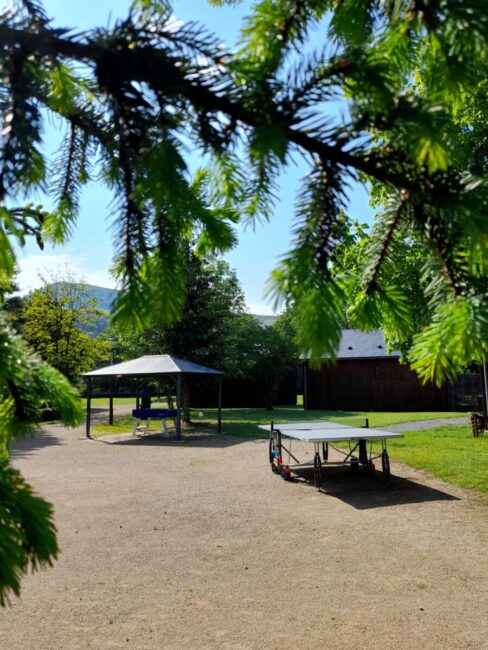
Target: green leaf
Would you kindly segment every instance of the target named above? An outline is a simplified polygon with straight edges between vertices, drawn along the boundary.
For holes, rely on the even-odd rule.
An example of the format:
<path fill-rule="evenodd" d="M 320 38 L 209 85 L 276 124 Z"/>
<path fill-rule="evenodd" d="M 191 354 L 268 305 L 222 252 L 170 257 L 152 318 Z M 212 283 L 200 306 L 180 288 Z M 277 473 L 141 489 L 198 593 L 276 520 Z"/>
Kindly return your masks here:
<path fill-rule="evenodd" d="M 18 471 L 10 467 L 4 462 L 0 462 L 0 605 L 6 606 L 10 594 L 20 596 L 20 579 L 30 571 L 52 565 L 58 554 L 56 538 L 56 530 L 53 520 L 53 508 L 49 503 L 34 495 L 31 488 L 23 479 Z"/>

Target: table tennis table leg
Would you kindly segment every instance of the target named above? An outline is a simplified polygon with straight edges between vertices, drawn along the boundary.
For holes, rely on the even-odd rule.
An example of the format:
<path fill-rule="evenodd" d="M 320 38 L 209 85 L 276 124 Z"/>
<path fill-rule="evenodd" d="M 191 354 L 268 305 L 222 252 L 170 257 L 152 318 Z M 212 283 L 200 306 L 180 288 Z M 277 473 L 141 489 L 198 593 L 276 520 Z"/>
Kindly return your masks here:
<path fill-rule="evenodd" d="M 322 445 L 322 457 L 324 462 L 326 463 L 328 460 L 329 449 L 329 445 L 328 442 L 323 442 Z"/>
<path fill-rule="evenodd" d="M 386 441 L 384 438 L 382 441 L 382 452 L 381 456 L 382 464 L 382 468 L 383 477 L 386 481 L 391 477 L 389 458 L 386 446 Z"/>
<path fill-rule="evenodd" d="M 369 463 L 367 451 L 367 447 L 366 440 L 360 438 L 359 443 L 359 460 L 360 464 L 364 467 L 368 467 Z"/>
<path fill-rule="evenodd" d="M 322 478 L 322 465 L 319 450 L 319 443 L 314 443 L 315 452 L 314 457 L 314 480 L 315 486 L 318 490 L 321 486 Z"/>

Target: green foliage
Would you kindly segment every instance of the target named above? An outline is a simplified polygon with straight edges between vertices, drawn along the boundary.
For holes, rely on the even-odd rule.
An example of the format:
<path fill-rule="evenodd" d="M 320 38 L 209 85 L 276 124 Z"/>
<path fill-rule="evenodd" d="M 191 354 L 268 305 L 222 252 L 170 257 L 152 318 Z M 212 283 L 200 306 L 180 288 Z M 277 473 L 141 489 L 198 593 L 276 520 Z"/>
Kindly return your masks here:
<path fill-rule="evenodd" d="M 425 250 L 424 286 L 426 299 L 434 312 L 450 292 L 457 297 L 478 288 L 486 272 L 487 231 L 486 152 L 486 96 L 487 18 L 478 1 L 412 4 L 406 0 L 346 2 L 323 0 L 259 0 L 243 26 L 239 49 L 232 55 L 203 26 L 176 24 L 166 1 L 140 0 L 132 3 L 129 17 L 110 28 L 77 35 L 53 29 L 39 6 L 20 2 L 16 10 L 2 15 L 0 60 L 5 141 L 0 198 L 14 190 L 20 195 L 34 185 L 42 188 L 46 169 L 52 169 L 42 149 L 41 131 L 44 112 L 57 114 L 66 126 L 66 137 L 55 161 L 53 191 L 56 208 L 26 228 L 27 213 L 19 213 L 14 225 L 10 211 L 4 209 L 0 271 L 11 276 L 15 259 L 9 237 L 20 240 L 28 233 L 60 242 L 70 235 L 77 214 L 80 190 L 90 177 L 93 160 L 101 160 L 102 178 L 116 194 L 114 270 L 123 290 L 113 313 L 120 324 L 142 330 L 155 312 L 168 325 L 177 320 L 183 307 L 184 267 L 180 258 L 188 242 L 197 240 L 197 253 L 221 252 L 235 245 L 234 223 L 240 218 L 269 218 L 276 195 L 276 180 L 296 150 L 314 162 L 298 201 L 294 247 L 272 276 L 270 290 L 276 301 L 296 305 L 298 338 L 314 360 L 334 349 L 347 305 L 356 304 L 350 313 L 362 328 L 382 324 L 391 340 L 412 335 L 406 307 L 410 298 L 388 277 L 404 241 L 417 241 Z M 360 297 L 356 286 L 330 272 L 349 237 L 341 220 L 349 178 L 359 176 L 374 183 L 386 201 L 371 237 Z M 190 174 L 182 137 L 209 160 L 207 169 Z M 328 36 L 323 48 L 310 53 L 309 34 L 319 26 Z M 341 121 L 329 115 L 328 102 L 342 99 L 347 108 Z"/>
<path fill-rule="evenodd" d="M 317 360 L 325 353 L 332 357 L 347 310 L 361 328 L 382 324 L 391 338 L 408 338 L 413 331 L 407 309 L 410 299 L 401 279 L 399 256 L 413 242 L 423 253 L 421 273 L 426 325 L 413 347 L 411 359 L 423 377 L 448 378 L 457 367 L 484 353 L 488 237 L 487 146 L 487 100 L 488 14 L 481 0 L 449 0 L 413 3 L 409 0 L 258 0 L 244 26 L 238 51 L 231 54 L 203 26 L 177 24 L 165 0 L 134 0 L 127 18 L 107 28 L 84 32 L 54 28 L 38 2 L 20 0 L 0 14 L 0 107 L 2 138 L 0 161 L 0 287 L 9 286 L 15 267 L 15 245 L 23 245 L 27 236 L 64 242 L 74 227 L 82 188 L 92 176 L 93 164 L 114 195 L 115 273 L 123 289 L 114 314 L 120 325 L 143 330 L 155 313 L 168 328 L 179 318 L 185 303 L 185 249 L 196 240 L 200 255 L 226 250 L 235 244 L 234 226 L 238 218 L 269 219 L 275 198 L 277 177 L 298 152 L 312 166 L 298 200 L 294 244 L 272 276 L 269 291 L 278 304 L 293 305 L 299 346 Z M 350 178 L 372 182 L 379 211 L 358 275 L 339 271 L 351 236 L 342 216 Z M 50 160 L 42 141 L 43 120 L 54 116 L 64 125 L 66 136 L 54 161 Z M 23 201 L 29 192 L 50 190 L 54 209 L 48 212 Z M 201 153 L 209 168 L 192 177 L 187 151 Z M 310 53 L 309 34 L 318 27 L 327 35 L 323 48 Z M 338 99 L 346 109 L 336 118 Z M 447 345 L 451 332 L 459 346 Z"/>
<path fill-rule="evenodd" d="M 108 349 L 106 343 L 91 336 L 88 331 L 95 328 L 100 313 L 94 299 L 89 298 L 85 287 L 69 278 L 61 280 L 52 278 L 49 283 L 45 281 L 44 287 L 31 293 L 24 301 L 22 313 L 23 325 L 22 331 L 25 339 L 40 356 L 72 381 L 82 373 L 92 368 L 97 359 L 108 358 Z"/>
<path fill-rule="evenodd" d="M 2 328 L 0 334 L 0 448 L 7 449 L 10 440 L 22 435 L 32 434 L 41 418 L 41 412 L 45 405 L 58 409 L 64 422 L 68 425 L 76 425 L 81 421 L 82 413 L 77 394 L 63 375 L 45 363 L 40 362 L 39 358 L 30 351 L 20 337 L 12 332 L 4 314 L 0 313 Z"/>
<path fill-rule="evenodd" d="M 412 366 L 424 380 L 431 380 L 440 385 L 445 377 L 454 378 L 461 372 L 466 364 L 466 359 L 482 359 L 488 355 L 488 313 L 486 303 L 476 298 L 472 299 L 459 298 L 450 301 L 440 307 L 435 313 L 431 324 L 418 334 L 414 339 L 414 344 L 411 350 Z"/>
<path fill-rule="evenodd" d="M 186 273 L 186 283 L 182 316 L 176 324 L 168 327 L 163 319 L 154 317 L 150 326 L 144 328 L 140 334 L 134 335 L 117 329 L 116 357 L 121 360 L 145 354 L 169 354 L 224 371 L 227 378 L 249 380 L 260 385 L 263 391 L 271 392 L 272 387 L 285 373 L 296 356 L 296 348 L 291 339 L 277 328 L 261 326 L 255 317 L 245 312 L 244 298 L 235 274 L 224 260 L 212 257 L 204 260 L 191 251 L 187 251 L 185 263 Z"/>
<path fill-rule="evenodd" d="M 228 347 L 227 342 L 235 317 L 244 309 L 244 298 L 235 274 L 226 263 L 217 258 L 202 259 L 188 249 L 182 252 L 182 260 L 185 270 L 185 283 L 182 289 L 182 299 L 184 306 L 180 320 L 172 326 L 168 326 L 165 319 L 153 312 L 151 324 L 135 335 L 118 327 L 117 334 L 119 341 L 117 352 L 118 357 L 126 359 L 144 354 L 170 354 L 225 371 L 228 363 Z"/>
<path fill-rule="evenodd" d="M 47 405 L 58 410 L 63 421 L 68 425 L 78 425 L 84 415 L 78 395 L 63 375 L 38 359 L 11 329 L 5 314 L 0 311 L 0 560 L 0 605 L 5 605 L 9 592 L 19 595 L 21 576 L 29 570 L 51 564 L 57 554 L 55 531 L 50 504 L 35 496 L 16 470 L 7 465 L 9 443 L 20 436 L 33 435 L 41 418 L 43 408 Z"/>
<path fill-rule="evenodd" d="M 53 510 L 51 505 L 33 494 L 31 489 L 18 472 L 0 460 L 0 605 L 5 606 L 11 593 L 20 596 L 20 579 L 29 571 L 52 565 L 57 556 L 56 531 L 53 520 Z"/>
<path fill-rule="evenodd" d="M 296 359 L 296 350 L 292 340 L 281 332 L 279 328 L 273 326 L 269 327 L 261 325 L 253 315 L 241 313 L 234 321 L 227 344 L 225 364 L 226 376 L 232 379 L 242 379 L 251 381 L 259 386 L 267 397 L 268 405 L 272 405 L 272 388 L 289 370 L 291 365 Z"/>

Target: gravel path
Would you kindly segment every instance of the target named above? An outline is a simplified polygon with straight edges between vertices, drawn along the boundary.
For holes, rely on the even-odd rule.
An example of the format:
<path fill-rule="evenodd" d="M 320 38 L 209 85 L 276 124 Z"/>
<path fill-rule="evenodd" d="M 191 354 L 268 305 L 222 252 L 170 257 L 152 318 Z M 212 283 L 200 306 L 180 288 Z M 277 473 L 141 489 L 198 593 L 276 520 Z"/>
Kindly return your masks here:
<path fill-rule="evenodd" d="M 21 442 L 13 452 L 13 461 L 38 492 L 54 503 L 61 553 L 53 568 L 30 575 L 23 582 L 22 597 L 0 613 L 0 647 L 10 650 L 167 649 L 271 650 L 325 648 L 329 650 L 488 649 L 488 559 L 488 502 L 482 495 L 450 486 L 428 475 L 392 462 L 393 481 L 387 486 L 377 477 L 355 476 L 345 469 L 328 469 L 321 493 L 304 480 L 285 482 L 270 472 L 267 460 L 267 441 L 221 436 L 194 436 L 180 445 L 158 438 L 136 440 L 132 443 L 83 440 L 83 428 L 69 431 L 53 424 L 36 439 Z"/>
<path fill-rule="evenodd" d="M 443 426 L 454 425 L 466 425 L 468 422 L 468 416 L 453 418 L 446 418 L 431 420 L 424 420 L 402 423 L 397 424 L 386 427 L 380 427 L 385 430 L 392 432 L 404 432 L 422 430 L 432 429 Z"/>

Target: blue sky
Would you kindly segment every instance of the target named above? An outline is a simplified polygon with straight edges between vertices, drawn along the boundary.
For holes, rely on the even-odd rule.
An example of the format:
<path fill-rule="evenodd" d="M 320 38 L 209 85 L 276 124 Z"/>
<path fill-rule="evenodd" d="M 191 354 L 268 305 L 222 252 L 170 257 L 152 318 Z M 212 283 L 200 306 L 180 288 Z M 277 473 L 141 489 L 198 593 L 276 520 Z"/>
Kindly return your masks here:
<path fill-rule="evenodd" d="M 30 242 L 19 254 L 20 275 L 19 282 L 21 290 L 26 291 L 39 285 L 38 274 L 64 274 L 67 270 L 76 277 L 101 286 L 114 286 L 108 272 L 112 258 L 113 244 L 110 226 L 112 218 L 110 205 L 111 195 L 101 185 L 91 184 L 82 196 L 80 217 L 71 240 L 65 245 L 47 249 L 42 253 Z M 280 181 L 279 200 L 268 222 L 251 228 L 239 227 L 239 245 L 225 257 L 235 270 L 243 288 L 249 309 L 254 313 L 273 313 L 263 297 L 268 275 L 291 245 L 295 197 L 300 178 L 308 172 L 305 163 L 299 161 L 284 172 Z M 116 18 L 124 16 L 129 3 L 123 0 L 43 0 L 46 11 L 54 20 L 56 25 L 73 27 L 78 30 L 107 25 Z M 235 43 L 243 19 L 249 12 L 250 3 L 246 2 L 237 7 L 212 8 L 205 0 L 174 0 L 173 5 L 175 16 L 184 21 L 193 20 L 203 24 L 220 37 L 229 48 Z M 363 222 L 370 222 L 372 211 L 369 207 L 367 192 L 358 184 L 351 192 L 348 211 L 351 216 Z M 51 124 L 46 131 L 46 143 L 49 148 L 55 148 L 56 126 Z M 322 42 L 321 35 L 317 34 L 317 40 Z"/>

